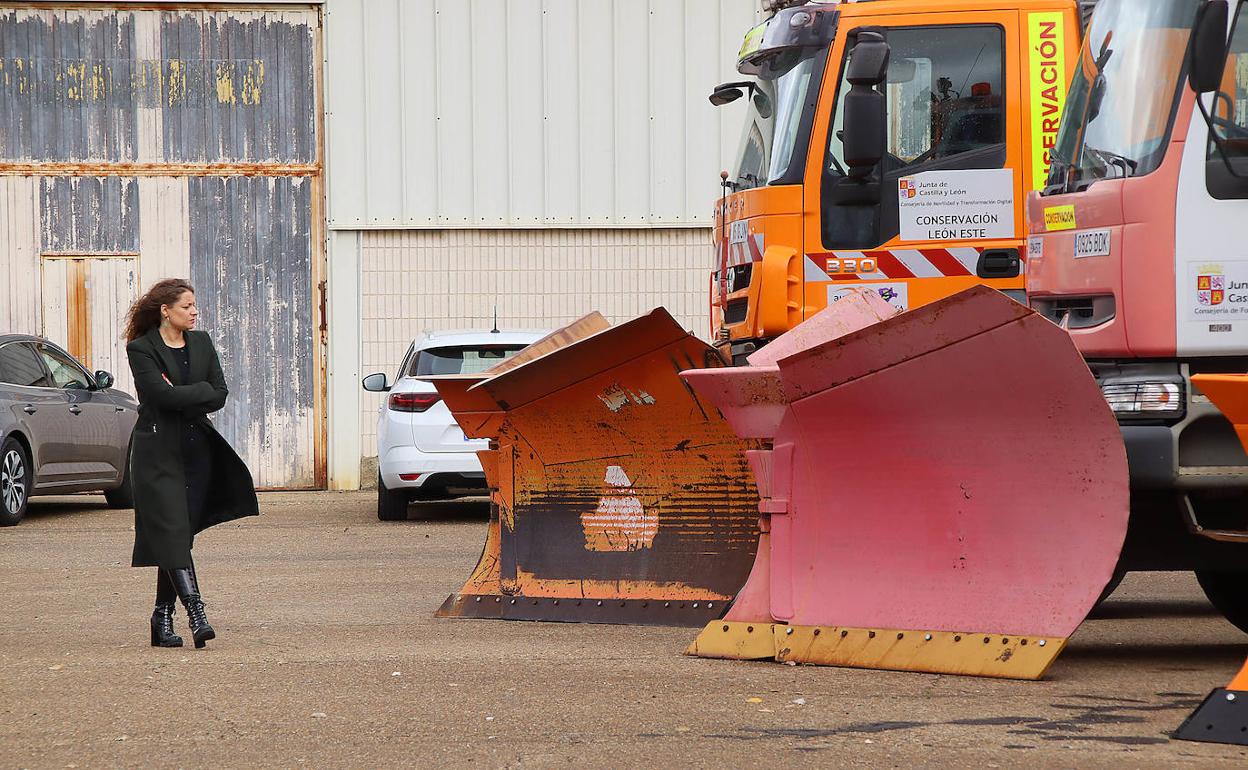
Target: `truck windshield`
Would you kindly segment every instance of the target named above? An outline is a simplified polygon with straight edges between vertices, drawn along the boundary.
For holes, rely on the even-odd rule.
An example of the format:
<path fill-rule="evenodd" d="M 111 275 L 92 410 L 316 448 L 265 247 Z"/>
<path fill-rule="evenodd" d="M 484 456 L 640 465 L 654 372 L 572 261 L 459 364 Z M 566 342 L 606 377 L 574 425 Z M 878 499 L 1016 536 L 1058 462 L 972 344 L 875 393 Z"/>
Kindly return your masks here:
<path fill-rule="evenodd" d="M 1048 183 L 1066 188 L 1100 179 L 1141 175 L 1153 171 L 1160 164 L 1171 126 L 1191 27 L 1200 0 L 1102 0 L 1098 4 L 1082 48 L 1062 118 Z"/>
<path fill-rule="evenodd" d="M 785 176 L 791 165 L 796 151 L 800 126 L 814 74 L 819 49 L 803 50 L 801 57 L 775 79 L 757 81 L 750 103 L 745 129 L 738 152 L 735 183 L 738 190 L 758 187 Z"/>
<path fill-rule="evenodd" d="M 1215 161 L 1222 152 L 1239 167 L 1248 156 L 1248 4 L 1241 4 L 1238 10 L 1220 89 L 1213 95 L 1211 106 L 1214 120 L 1213 130 L 1221 140 L 1220 148 L 1211 141 L 1208 150 L 1210 159 Z"/>
<path fill-rule="evenodd" d="M 943 168 L 988 168 L 1003 165 L 1005 139 L 1003 30 L 990 24 L 973 26 L 905 28 L 889 29 L 887 35 L 891 50 L 885 92 L 887 105 L 886 170 L 913 173 L 932 163 L 941 163 Z M 848 57 L 843 70 L 828 152 L 831 173 L 844 176 L 843 153 L 844 94 L 848 93 Z"/>

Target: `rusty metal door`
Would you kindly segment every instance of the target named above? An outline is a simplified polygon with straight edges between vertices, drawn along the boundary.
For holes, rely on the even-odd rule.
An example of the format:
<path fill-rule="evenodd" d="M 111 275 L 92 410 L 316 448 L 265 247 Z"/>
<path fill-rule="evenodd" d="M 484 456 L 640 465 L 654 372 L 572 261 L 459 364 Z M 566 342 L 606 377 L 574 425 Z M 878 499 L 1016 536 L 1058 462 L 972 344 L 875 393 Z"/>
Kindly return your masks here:
<path fill-rule="evenodd" d="M 134 256 L 87 255 L 79 256 L 45 256 L 41 259 L 42 313 L 42 335 L 62 346 L 92 372 L 102 370 L 113 374 L 117 388 L 133 395 L 132 378 L 125 352 L 124 329 L 126 312 L 138 295 L 137 261 Z"/>
<path fill-rule="evenodd" d="M 121 292 L 112 308 L 96 285 L 97 256 L 133 257 L 137 292 L 166 277 L 191 278 L 201 292 L 205 329 L 217 341 L 234 398 L 217 423 L 250 466 L 261 488 L 309 488 L 325 484 L 325 373 L 321 116 L 321 23 L 319 7 L 290 5 L 128 4 L 89 2 L 72 5 L 0 3 L 0 270 L 11 282 L 0 303 L 0 324 L 28 332 L 44 318 L 59 331 L 59 341 L 129 384 L 124 358 L 102 364 L 103 314 L 122 324 Z M 44 313 L 46 297 L 58 307 Z"/>

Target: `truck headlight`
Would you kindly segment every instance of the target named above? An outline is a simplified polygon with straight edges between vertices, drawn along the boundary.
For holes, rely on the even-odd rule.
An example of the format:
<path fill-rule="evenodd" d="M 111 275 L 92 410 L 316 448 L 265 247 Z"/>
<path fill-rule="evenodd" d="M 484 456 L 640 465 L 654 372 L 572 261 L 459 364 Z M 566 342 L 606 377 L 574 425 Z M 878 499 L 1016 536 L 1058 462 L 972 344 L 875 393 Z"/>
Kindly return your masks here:
<path fill-rule="evenodd" d="M 1124 417 L 1137 416 L 1180 417 L 1185 409 L 1183 389 L 1179 384 L 1164 382 L 1138 382 L 1136 383 L 1110 384 L 1101 385 L 1102 392 L 1112 411 L 1118 416 Z"/>

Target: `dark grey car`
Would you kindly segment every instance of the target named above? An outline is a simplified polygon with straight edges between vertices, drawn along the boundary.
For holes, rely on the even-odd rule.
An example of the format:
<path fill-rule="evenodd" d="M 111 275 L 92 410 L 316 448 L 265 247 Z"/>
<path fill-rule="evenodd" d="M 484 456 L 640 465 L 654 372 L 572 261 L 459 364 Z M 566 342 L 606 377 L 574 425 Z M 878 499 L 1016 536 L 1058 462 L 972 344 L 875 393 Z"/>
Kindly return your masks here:
<path fill-rule="evenodd" d="M 110 505 L 120 508 L 133 506 L 128 474 L 128 457 L 131 432 L 137 417 L 138 404 L 132 396 L 112 388 L 113 376 L 105 371 L 91 374 L 79 362 L 61 348 L 37 336 L 0 334 L 0 527 L 19 523 L 31 496 L 103 491 Z"/>

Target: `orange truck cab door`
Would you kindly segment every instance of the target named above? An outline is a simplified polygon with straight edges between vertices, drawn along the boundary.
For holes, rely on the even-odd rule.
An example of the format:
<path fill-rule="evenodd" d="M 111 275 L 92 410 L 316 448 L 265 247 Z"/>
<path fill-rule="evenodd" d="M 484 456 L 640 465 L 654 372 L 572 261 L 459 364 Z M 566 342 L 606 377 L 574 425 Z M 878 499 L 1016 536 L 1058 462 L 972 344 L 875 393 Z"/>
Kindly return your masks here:
<path fill-rule="evenodd" d="M 848 29 L 836 83 L 829 90 L 841 95 L 848 93 L 848 63 L 861 28 L 881 33 L 890 48 L 885 82 L 876 88 L 884 95 L 884 152 L 869 195 L 857 195 L 846 155 L 846 132 L 865 129 L 847 123 L 844 97 L 819 117 L 816 134 L 822 141 L 809 153 L 804 228 L 808 256 L 825 279 L 806 283 L 806 304 L 812 312 L 841 297 L 849 288 L 867 282 L 894 306 L 908 310 L 981 282 L 1023 296 L 1021 254 L 1026 159 L 1022 150 L 1021 80 L 1016 46 L 1008 43 L 1018 37 L 1016 11 L 910 14 L 870 18 L 860 29 Z"/>

